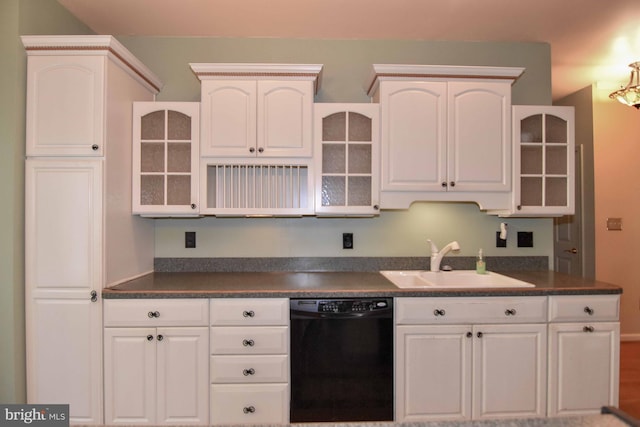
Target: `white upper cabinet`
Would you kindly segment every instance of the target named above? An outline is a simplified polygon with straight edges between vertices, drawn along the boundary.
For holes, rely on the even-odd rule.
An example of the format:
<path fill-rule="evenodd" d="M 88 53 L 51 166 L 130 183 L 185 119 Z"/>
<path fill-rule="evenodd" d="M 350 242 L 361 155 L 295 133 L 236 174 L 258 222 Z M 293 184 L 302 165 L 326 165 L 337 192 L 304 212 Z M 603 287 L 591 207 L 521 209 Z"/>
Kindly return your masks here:
<path fill-rule="evenodd" d="M 209 157 L 312 157 L 312 125 L 314 96 L 318 87 L 322 65 L 254 64 L 190 64 L 192 69 L 201 81 L 201 111 L 202 115 L 201 156 Z"/>
<path fill-rule="evenodd" d="M 119 92 L 108 82 L 113 78 L 109 72 L 109 63 L 117 63 L 128 74 L 150 90 L 157 93 L 161 86 L 160 81 L 135 57 L 111 36 L 24 36 L 22 40 L 29 57 L 27 69 L 27 99 L 26 156 L 104 156 L 107 136 L 106 123 L 108 112 L 109 98 L 119 98 Z"/>
<path fill-rule="evenodd" d="M 504 215 L 515 216 L 553 216 L 572 215 L 575 210 L 575 134 L 574 107 L 558 106 L 513 106 L 513 136 L 514 150 L 513 163 L 514 189 L 511 209 Z"/>
<path fill-rule="evenodd" d="M 510 201 L 511 176 L 511 84 L 523 72 L 522 68 L 433 66 L 374 65 L 368 93 L 381 107 L 381 208 L 405 208 L 416 200 L 455 201 L 475 201 L 484 209 L 507 207 Z"/>
<path fill-rule="evenodd" d="M 198 215 L 199 153 L 199 116 L 200 104 L 193 102 L 135 102 L 133 108 L 133 113 L 132 210 L 134 214 L 187 216 Z"/>
<path fill-rule="evenodd" d="M 317 215 L 379 215 L 378 199 L 379 195 L 379 106 L 375 104 L 353 104 L 327 103 L 315 105 L 314 118 L 314 135 L 316 170 L 315 209 Z"/>

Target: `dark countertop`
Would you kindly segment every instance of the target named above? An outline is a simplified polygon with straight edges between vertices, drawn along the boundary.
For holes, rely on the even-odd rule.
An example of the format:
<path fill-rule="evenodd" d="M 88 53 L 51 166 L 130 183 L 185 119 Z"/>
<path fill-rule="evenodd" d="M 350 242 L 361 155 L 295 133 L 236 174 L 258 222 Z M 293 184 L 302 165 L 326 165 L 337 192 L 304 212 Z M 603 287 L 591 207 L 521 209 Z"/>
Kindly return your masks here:
<path fill-rule="evenodd" d="M 598 294 L 618 294 L 623 292 L 619 286 L 546 270 L 535 271 L 500 272 L 505 275 L 534 284 L 535 288 L 491 288 L 399 289 L 378 272 L 200 272 L 152 273 L 110 288 L 103 289 L 102 294 L 106 299 L 129 298 L 218 298 L 239 297 L 323 298 L 358 297 L 412 297 L 427 296 L 431 297 L 468 296 L 512 296 Z"/>

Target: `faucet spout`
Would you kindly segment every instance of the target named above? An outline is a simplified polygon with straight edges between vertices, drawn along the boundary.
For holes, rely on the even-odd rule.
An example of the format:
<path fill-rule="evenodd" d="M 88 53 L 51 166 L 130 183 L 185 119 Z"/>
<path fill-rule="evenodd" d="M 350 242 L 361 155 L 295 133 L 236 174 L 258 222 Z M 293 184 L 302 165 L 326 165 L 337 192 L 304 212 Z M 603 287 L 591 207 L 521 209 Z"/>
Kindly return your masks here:
<path fill-rule="evenodd" d="M 435 272 L 440 271 L 440 265 L 443 258 L 448 252 L 453 251 L 460 251 L 460 246 L 457 241 L 453 241 L 449 243 L 445 246 L 439 252 L 436 245 L 428 238 L 431 248 L 430 267 L 430 271 Z"/>

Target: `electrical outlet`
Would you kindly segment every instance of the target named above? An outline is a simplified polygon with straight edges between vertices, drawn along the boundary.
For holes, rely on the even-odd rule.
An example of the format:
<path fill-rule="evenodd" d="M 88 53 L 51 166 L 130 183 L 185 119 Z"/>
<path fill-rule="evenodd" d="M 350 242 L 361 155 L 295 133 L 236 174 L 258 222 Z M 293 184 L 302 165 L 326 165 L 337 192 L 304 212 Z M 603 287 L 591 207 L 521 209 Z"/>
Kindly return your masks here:
<path fill-rule="evenodd" d="M 532 247 L 534 246 L 533 241 L 533 232 L 519 232 L 521 231 L 517 232 L 517 246 L 520 247 Z"/>
<path fill-rule="evenodd" d="M 496 247 L 500 248 L 504 248 L 507 247 L 507 240 L 505 239 L 501 239 L 500 236 L 500 231 L 497 231 L 496 234 Z"/>
<path fill-rule="evenodd" d="M 353 233 L 343 233 L 342 239 L 343 243 L 343 249 L 353 249 L 354 247 Z"/>
<path fill-rule="evenodd" d="M 191 232 L 187 231 L 186 233 L 185 231 L 185 248 L 196 248 L 196 232 Z"/>

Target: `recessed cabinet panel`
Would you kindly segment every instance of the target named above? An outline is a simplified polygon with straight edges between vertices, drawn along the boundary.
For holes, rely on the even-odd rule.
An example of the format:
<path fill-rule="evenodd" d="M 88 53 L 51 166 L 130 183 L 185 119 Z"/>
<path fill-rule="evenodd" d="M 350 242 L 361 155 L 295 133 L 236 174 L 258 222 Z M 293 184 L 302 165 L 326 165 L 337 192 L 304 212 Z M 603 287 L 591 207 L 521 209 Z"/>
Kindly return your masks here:
<path fill-rule="evenodd" d="M 366 215 L 377 214 L 378 182 L 377 172 L 378 166 L 378 145 L 377 122 L 378 114 L 377 105 L 359 104 L 315 104 L 315 140 L 316 150 L 322 155 L 316 161 L 318 172 L 316 192 L 316 213 L 337 215 L 362 214 Z"/>
<path fill-rule="evenodd" d="M 198 214 L 199 103 L 162 103 L 146 102 L 134 103 L 133 148 L 133 213 L 145 215 L 194 215 Z"/>
<path fill-rule="evenodd" d="M 104 95 L 106 58 L 97 56 L 30 56 L 27 73 L 27 124 L 26 155 L 31 156 L 103 156 L 104 140 Z"/>
<path fill-rule="evenodd" d="M 447 86 L 445 82 L 413 82 L 409 85 L 405 82 L 388 81 L 380 89 L 380 100 L 382 116 L 382 134 L 381 191 L 441 191 L 441 184 L 446 173 L 446 90 Z"/>
<path fill-rule="evenodd" d="M 491 191 L 502 192 L 511 190 L 511 147 L 510 134 L 511 112 L 508 107 L 511 103 L 511 86 L 503 83 L 475 82 L 461 82 L 453 81 L 448 83 L 448 132 L 447 157 L 448 161 L 446 182 L 448 183 L 447 191 Z"/>

